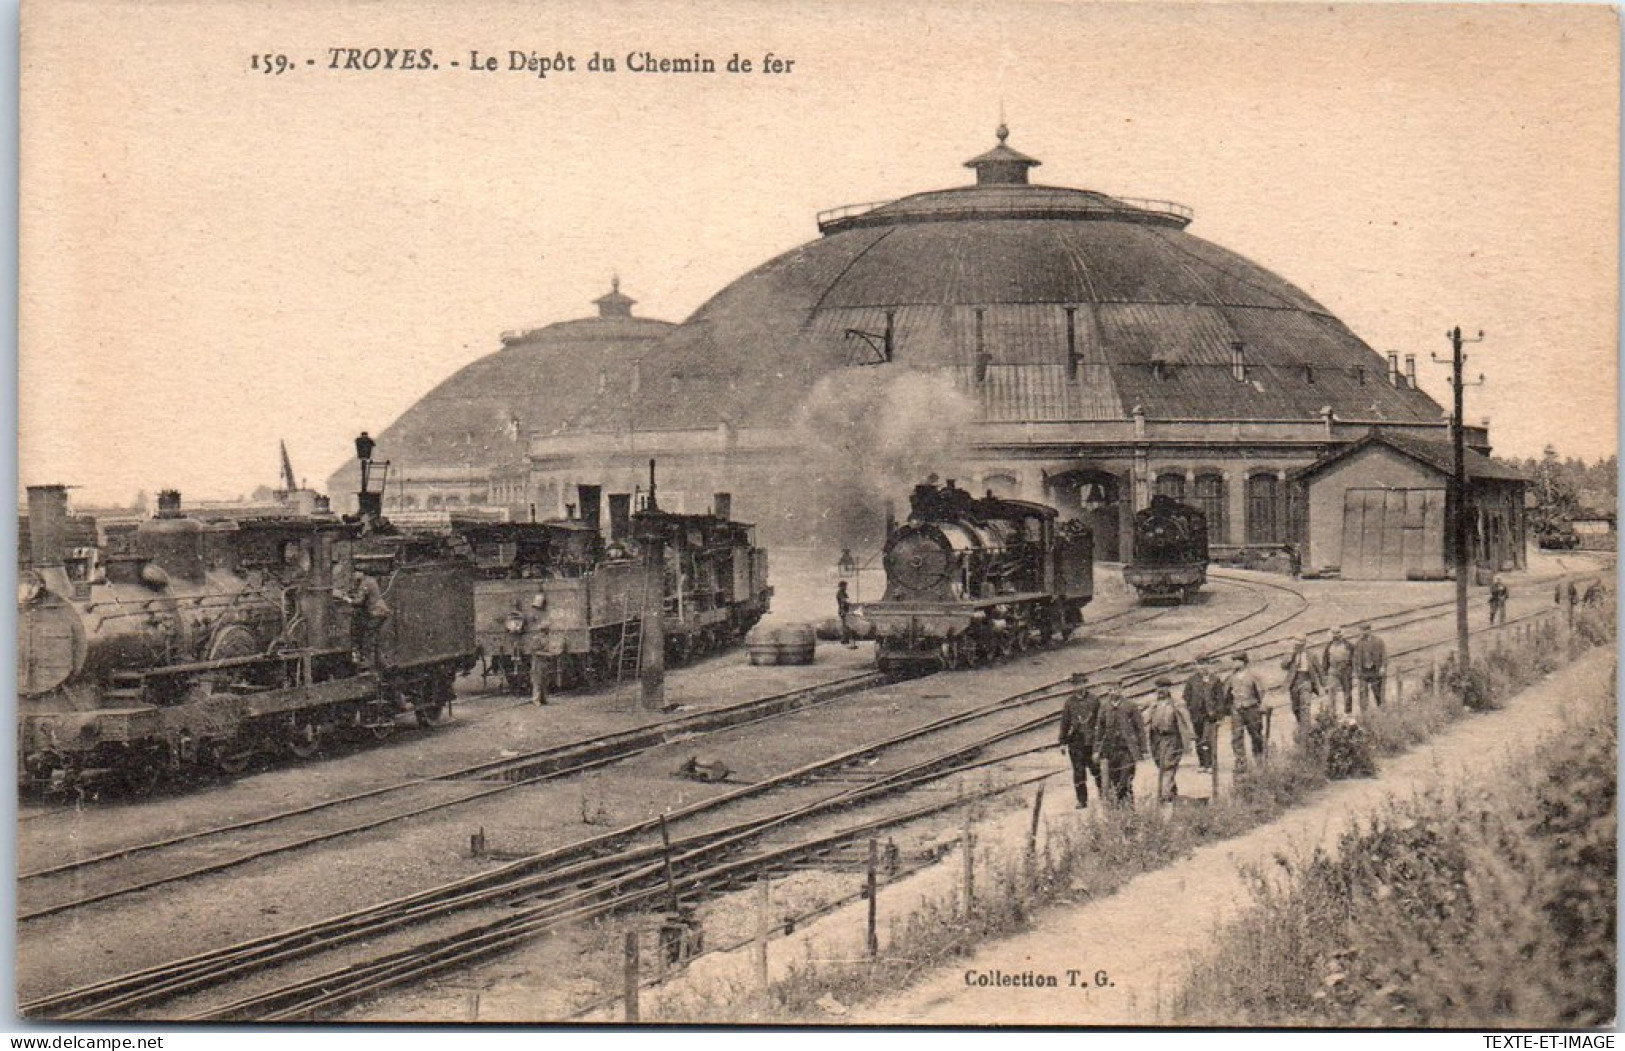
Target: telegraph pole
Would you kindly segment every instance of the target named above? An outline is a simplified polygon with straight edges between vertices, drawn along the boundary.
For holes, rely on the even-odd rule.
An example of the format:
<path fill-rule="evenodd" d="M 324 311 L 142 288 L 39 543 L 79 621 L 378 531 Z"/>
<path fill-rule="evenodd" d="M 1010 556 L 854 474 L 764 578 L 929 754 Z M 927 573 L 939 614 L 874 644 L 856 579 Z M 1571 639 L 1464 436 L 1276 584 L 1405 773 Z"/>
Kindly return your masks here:
<path fill-rule="evenodd" d="M 1482 331 L 1473 339 L 1465 339 L 1459 326 L 1447 332 L 1446 337 L 1451 341 L 1452 353 L 1449 363 L 1452 369 L 1453 410 L 1451 417 L 1451 433 L 1453 449 L 1453 469 L 1449 494 L 1455 570 L 1457 649 L 1458 666 L 1464 674 L 1469 666 L 1470 655 L 1468 619 L 1468 579 L 1471 563 L 1464 440 L 1464 387 L 1463 370 L 1467 357 L 1463 351 L 1464 344 L 1483 341 Z M 1444 363 L 1435 354 L 1435 362 Z M 1484 382 L 1481 374 L 1477 383 Z"/>

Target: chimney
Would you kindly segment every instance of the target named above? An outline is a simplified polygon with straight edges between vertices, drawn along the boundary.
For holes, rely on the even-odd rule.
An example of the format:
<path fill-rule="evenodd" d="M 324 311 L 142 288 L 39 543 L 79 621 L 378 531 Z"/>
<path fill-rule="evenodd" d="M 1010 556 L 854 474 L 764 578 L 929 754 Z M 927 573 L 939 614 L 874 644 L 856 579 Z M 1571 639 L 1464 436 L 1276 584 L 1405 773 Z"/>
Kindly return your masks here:
<path fill-rule="evenodd" d="M 1416 356 L 1413 354 L 1407 354 L 1404 359 L 1405 363 L 1404 372 L 1406 379 L 1406 385 L 1415 390 L 1417 386 L 1416 371 Z"/>
<path fill-rule="evenodd" d="M 1396 387 L 1400 385 L 1400 379 L 1399 356 L 1397 352 L 1390 351 L 1387 355 L 1388 365 L 1388 377 L 1390 384 Z"/>
<path fill-rule="evenodd" d="M 163 519 L 172 519 L 182 517 L 181 502 L 181 495 L 178 490 L 170 489 L 160 490 L 157 499 L 157 511 L 155 517 Z"/>
<path fill-rule="evenodd" d="M 894 360 L 895 343 L 894 338 L 894 311 L 887 311 L 885 315 L 885 323 L 883 349 L 885 361 L 890 362 Z"/>
<path fill-rule="evenodd" d="M 595 485 L 578 484 L 577 489 L 580 518 L 583 523 L 589 526 L 596 532 L 601 532 L 601 505 L 602 493 L 601 486 Z"/>
<path fill-rule="evenodd" d="M 731 519 L 731 493 L 725 492 L 718 492 L 714 494 L 713 505 L 713 515 L 720 520 L 727 521 Z"/>
<path fill-rule="evenodd" d="M 27 487 L 29 519 L 30 560 L 35 567 L 63 565 L 67 514 L 67 488 L 62 485 L 42 485 Z"/>
<path fill-rule="evenodd" d="M 1239 382 L 1245 382 L 1247 378 L 1247 371 L 1244 342 L 1234 340 L 1231 344 L 1231 369 L 1233 378 Z"/>

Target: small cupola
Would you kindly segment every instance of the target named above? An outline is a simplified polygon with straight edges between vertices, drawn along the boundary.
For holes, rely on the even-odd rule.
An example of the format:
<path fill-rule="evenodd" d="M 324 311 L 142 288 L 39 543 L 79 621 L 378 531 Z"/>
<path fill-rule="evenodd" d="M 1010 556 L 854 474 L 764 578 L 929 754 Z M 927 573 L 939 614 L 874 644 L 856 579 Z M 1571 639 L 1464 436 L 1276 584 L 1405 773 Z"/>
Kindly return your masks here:
<path fill-rule="evenodd" d="M 615 318 L 631 318 L 631 309 L 636 301 L 620 292 L 619 278 L 616 274 L 612 279 L 611 292 L 593 301 L 598 306 L 600 319 Z"/>
<path fill-rule="evenodd" d="M 1042 163 L 1010 148 L 1005 144 L 1009 134 L 1009 128 L 1002 122 L 997 129 L 998 145 L 991 150 L 966 162 L 965 166 L 976 170 L 976 185 L 1024 185 L 1028 183 L 1028 170 Z"/>

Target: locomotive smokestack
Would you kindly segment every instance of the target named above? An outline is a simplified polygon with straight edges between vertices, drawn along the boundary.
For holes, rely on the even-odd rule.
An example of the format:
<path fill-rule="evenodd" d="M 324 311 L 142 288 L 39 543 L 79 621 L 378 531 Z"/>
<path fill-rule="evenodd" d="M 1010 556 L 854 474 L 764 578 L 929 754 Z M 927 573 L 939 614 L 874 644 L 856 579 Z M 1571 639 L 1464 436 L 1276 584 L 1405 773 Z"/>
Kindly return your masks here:
<path fill-rule="evenodd" d="M 63 564 L 67 514 L 67 488 L 62 485 L 28 486 L 27 492 L 29 520 L 28 524 L 31 561 L 35 567 L 58 566 Z"/>
<path fill-rule="evenodd" d="M 718 492 L 714 494 L 713 513 L 716 518 L 725 521 L 731 518 L 731 494 L 727 492 Z"/>
<path fill-rule="evenodd" d="M 656 462 L 652 457 L 649 461 L 649 482 L 647 502 L 647 510 L 652 511 L 658 510 L 656 494 Z"/>
<path fill-rule="evenodd" d="M 182 518 L 181 501 L 181 495 L 178 490 L 166 489 L 159 492 L 157 500 L 157 511 L 155 517 L 165 519 Z"/>

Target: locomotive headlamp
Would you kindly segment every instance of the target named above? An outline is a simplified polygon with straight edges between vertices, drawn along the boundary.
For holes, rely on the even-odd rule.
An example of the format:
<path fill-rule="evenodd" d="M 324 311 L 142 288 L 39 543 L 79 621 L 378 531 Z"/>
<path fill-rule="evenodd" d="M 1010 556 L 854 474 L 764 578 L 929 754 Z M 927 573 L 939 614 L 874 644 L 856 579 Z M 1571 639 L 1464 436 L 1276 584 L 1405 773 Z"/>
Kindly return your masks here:
<path fill-rule="evenodd" d="M 525 617 L 523 613 L 516 610 L 507 614 L 504 624 L 507 631 L 511 634 L 522 634 L 525 628 Z"/>

